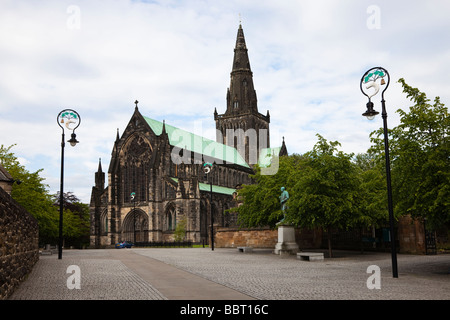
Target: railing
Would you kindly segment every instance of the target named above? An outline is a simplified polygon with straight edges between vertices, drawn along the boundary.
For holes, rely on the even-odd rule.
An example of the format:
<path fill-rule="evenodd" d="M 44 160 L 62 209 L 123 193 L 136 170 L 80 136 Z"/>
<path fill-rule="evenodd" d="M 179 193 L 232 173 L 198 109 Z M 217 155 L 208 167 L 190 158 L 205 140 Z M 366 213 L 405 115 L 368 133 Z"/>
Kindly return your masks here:
<path fill-rule="evenodd" d="M 169 242 L 136 242 L 135 247 L 162 247 L 166 248 L 171 247 L 192 247 L 193 243 L 192 241 L 171 241 Z"/>

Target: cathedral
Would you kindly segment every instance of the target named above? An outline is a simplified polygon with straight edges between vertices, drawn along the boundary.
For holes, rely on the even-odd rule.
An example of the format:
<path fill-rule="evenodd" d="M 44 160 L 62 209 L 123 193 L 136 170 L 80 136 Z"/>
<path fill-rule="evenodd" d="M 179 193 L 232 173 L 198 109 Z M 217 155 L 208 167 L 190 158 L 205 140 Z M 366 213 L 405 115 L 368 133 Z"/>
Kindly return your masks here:
<path fill-rule="evenodd" d="M 226 210 L 237 206 L 236 191 L 241 185 L 252 183 L 251 175 L 256 164 L 265 166 L 272 155 L 286 155 L 287 151 L 283 140 L 281 147 L 270 148 L 269 130 L 270 116 L 268 110 L 266 115 L 259 113 L 243 28 L 239 25 L 234 53 L 230 84 L 226 96 L 226 111 L 221 115 L 214 109 L 214 118 L 216 126 L 216 141 L 205 138 L 151 118 L 140 113 L 137 100 L 133 115 L 121 136 L 118 130 L 113 147 L 107 175 L 107 187 L 105 174 L 100 161 L 95 177 L 95 185 L 92 189 L 90 205 L 90 217 L 91 221 L 90 240 L 92 247 L 108 247 L 120 241 L 143 242 L 154 242 L 173 241 L 177 224 L 184 223 L 186 232 L 185 239 L 197 243 L 209 244 L 211 240 L 211 218 L 214 226 L 227 227 L 236 226 L 237 217 Z M 210 172 L 205 174 L 205 164 L 212 164 Z"/>

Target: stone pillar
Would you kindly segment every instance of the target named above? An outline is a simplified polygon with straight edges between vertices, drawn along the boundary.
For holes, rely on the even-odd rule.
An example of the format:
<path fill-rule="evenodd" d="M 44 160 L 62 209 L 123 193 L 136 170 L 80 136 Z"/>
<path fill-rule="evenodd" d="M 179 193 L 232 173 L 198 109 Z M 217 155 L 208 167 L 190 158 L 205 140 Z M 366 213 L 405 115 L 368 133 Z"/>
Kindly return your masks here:
<path fill-rule="evenodd" d="M 287 225 L 278 225 L 278 241 L 275 247 L 274 253 L 279 255 L 288 254 L 295 254 L 300 250 L 295 240 L 295 231 L 293 226 Z"/>

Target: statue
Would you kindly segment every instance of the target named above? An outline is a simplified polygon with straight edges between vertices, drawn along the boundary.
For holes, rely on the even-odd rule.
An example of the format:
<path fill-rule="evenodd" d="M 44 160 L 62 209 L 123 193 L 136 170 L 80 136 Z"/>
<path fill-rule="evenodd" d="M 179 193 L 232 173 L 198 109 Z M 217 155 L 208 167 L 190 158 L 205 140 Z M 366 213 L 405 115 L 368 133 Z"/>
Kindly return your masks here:
<path fill-rule="evenodd" d="M 281 195 L 279 196 L 280 200 L 281 209 L 283 213 L 283 219 L 278 223 L 283 223 L 286 217 L 286 211 L 287 207 L 286 203 L 289 198 L 289 194 L 285 189 L 285 187 L 281 187 Z"/>

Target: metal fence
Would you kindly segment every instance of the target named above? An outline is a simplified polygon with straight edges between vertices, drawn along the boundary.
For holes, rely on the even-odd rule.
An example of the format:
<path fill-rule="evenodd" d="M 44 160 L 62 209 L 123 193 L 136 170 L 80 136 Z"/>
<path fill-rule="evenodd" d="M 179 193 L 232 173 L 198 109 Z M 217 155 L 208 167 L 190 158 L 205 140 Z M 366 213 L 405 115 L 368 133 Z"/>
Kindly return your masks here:
<path fill-rule="evenodd" d="M 169 242 L 137 242 L 135 243 L 135 247 L 162 247 L 166 248 L 171 247 L 192 247 L 194 242 L 190 241 L 179 241 L 181 242 L 175 241 L 171 241 Z"/>

